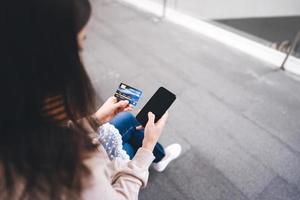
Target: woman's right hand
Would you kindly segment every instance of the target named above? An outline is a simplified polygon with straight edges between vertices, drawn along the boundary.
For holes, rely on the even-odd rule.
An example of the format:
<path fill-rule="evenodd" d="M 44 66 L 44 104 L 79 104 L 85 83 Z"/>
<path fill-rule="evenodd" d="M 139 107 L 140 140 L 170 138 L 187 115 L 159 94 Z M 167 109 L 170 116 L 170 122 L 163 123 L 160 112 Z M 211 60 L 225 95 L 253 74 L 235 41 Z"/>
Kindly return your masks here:
<path fill-rule="evenodd" d="M 168 117 L 168 113 L 167 112 L 162 116 L 160 120 L 155 123 L 154 124 L 155 119 L 155 115 L 151 112 L 149 112 L 148 115 L 148 121 L 145 127 L 144 133 L 144 137 L 142 147 L 147 149 L 151 151 L 153 151 L 154 147 L 158 141 L 158 140 L 162 133 L 164 127 L 166 123 Z"/>

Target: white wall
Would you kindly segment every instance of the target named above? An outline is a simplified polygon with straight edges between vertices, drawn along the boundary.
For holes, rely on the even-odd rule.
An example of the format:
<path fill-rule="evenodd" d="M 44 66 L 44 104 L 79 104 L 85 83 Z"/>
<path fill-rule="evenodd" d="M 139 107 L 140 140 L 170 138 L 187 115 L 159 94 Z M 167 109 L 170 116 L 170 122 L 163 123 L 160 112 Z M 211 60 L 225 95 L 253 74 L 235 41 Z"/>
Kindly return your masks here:
<path fill-rule="evenodd" d="M 196 17 L 200 17 L 214 19 L 237 18 L 260 17 L 290 16 L 300 15 L 300 0 L 168 0 L 168 6 L 176 9 L 185 13 Z M 163 2 L 163 0 L 152 0 L 158 2 Z"/>

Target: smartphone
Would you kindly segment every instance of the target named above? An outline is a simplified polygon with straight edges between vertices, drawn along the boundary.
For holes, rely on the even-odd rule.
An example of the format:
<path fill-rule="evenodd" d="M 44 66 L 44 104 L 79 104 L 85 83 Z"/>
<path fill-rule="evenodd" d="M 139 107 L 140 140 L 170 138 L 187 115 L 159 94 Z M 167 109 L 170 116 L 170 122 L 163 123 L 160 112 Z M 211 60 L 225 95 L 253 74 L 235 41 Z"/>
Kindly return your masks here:
<path fill-rule="evenodd" d="M 117 90 L 114 95 L 118 100 L 128 100 L 130 105 L 136 106 L 138 101 L 140 98 L 142 94 L 142 91 L 132 87 L 124 83 L 120 83 L 120 84 Z"/>
<path fill-rule="evenodd" d="M 160 87 L 150 99 L 142 109 L 137 115 L 136 118 L 139 123 L 144 127 L 145 127 L 148 121 L 148 112 L 152 112 L 155 116 L 155 122 L 157 122 L 165 113 L 176 99 L 176 95 L 171 92 L 163 87 Z"/>

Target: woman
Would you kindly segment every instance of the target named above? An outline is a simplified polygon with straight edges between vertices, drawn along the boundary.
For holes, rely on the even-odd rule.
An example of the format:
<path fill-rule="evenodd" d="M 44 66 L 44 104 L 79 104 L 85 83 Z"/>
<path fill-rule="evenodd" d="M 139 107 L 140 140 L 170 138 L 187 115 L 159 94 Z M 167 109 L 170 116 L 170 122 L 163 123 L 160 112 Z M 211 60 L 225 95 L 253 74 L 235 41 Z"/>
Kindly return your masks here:
<path fill-rule="evenodd" d="M 110 199 L 137 199 L 140 187 L 144 187 L 147 183 L 149 166 L 155 158 L 152 153 L 165 124 L 167 119 L 165 114 L 155 125 L 153 113 L 148 115 L 149 120 L 145 128 L 141 146 L 130 161 L 119 159 L 111 161 L 102 145 L 98 145 L 91 142 L 91 135 L 97 131 L 100 125 L 109 121 L 113 122 L 115 115 L 121 111 L 127 111 L 131 110 L 126 101 L 119 102 L 111 98 L 95 113 L 95 92 L 80 60 L 79 53 L 84 35 L 83 28 L 90 14 L 90 4 L 85 0 L 17 0 L 3 2 L 0 7 L 1 43 L 0 61 L 1 77 L 0 90 L 2 94 L 0 102 L 2 106 L 0 126 L 0 199 Z"/>

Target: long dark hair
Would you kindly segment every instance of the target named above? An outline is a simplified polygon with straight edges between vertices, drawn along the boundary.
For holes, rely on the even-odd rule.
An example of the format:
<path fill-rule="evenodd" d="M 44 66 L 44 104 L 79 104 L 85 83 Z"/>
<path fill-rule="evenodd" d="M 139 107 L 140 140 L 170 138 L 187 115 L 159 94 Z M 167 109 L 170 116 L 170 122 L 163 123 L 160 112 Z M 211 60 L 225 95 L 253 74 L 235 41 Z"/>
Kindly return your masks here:
<path fill-rule="evenodd" d="M 0 128 L 0 199 L 79 199 L 83 187 L 84 177 L 89 177 L 89 169 L 83 164 L 83 159 L 96 149 L 91 142 L 86 131 L 75 121 L 80 118 L 89 115 L 95 111 L 95 95 L 92 85 L 80 59 L 77 38 L 77 34 L 86 24 L 91 13 L 91 8 L 88 0 L 18 0 L 12 1 L 8 0 L 1 3 L 0 10 L 0 36 L 1 40 L 0 49 L 0 99 L 1 113 Z M 44 117 L 42 111 L 44 99 L 52 95 L 61 95 L 68 118 L 75 124 L 72 128 L 61 125 Z M 21 183 L 22 192 L 17 186 Z"/>

